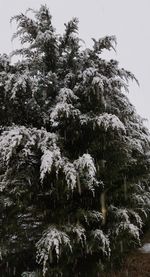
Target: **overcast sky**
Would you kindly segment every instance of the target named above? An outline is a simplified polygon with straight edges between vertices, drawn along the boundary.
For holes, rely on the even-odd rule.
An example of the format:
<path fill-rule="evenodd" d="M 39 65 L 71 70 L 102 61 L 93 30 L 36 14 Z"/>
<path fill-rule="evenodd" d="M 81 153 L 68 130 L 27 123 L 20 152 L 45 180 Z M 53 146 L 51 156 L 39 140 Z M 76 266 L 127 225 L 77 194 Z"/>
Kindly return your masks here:
<path fill-rule="evenodd" d="M 97 39 L 106 35 L 116 35 L 118 44 L 117 47 L 117 54 L 112 53 L 108 57 L 116 59 L 121 63 L 119 65 L 133 72 L 140 82 L 140 87 L 134 84 L 130 84 L 130 92 L 129 96 L 131 101 L 135 106 L 140 115 L 148 119 L 149 123 L 148 124 L 150 127 L 150 0 L 48 0 L 43 1 L 41 0 L 0 0 L 0 53 L 8 53 L 15 49 L 16 43 L 11 41 L 11 36 L 15 30 L 15 26 L 9 23 L 10 17 L 24 11 L 28 8 L 39 8 L 41 4 L 47 4 L 53 17 L 53 22 L 59 33 L 62 32 L 64 28 L 63 24 L 75 16 L 79 18 L 79 32 L 80 36 L 85 42 L 87 48 L 92 44 L 91 37 L 97 38 Z"/>

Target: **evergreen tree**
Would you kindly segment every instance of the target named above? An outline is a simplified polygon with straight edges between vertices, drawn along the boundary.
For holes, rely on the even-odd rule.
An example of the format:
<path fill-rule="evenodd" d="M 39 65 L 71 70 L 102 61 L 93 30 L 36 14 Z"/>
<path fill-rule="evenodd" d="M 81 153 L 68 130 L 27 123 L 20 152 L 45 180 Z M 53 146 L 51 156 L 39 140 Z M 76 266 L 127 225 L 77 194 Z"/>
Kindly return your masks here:
<path fill-rule="evenodd" d="M 106 61 L 102 56 L 103 50 L 115 49 L 116 40 L 114 36 L 102 38 L 98 40 L 93 39 L 93 49 L 81 49 L 81 41 L 78 37 L 78 21 L 75 17 L 65 25 L 65 30 L 62 36 L 57 34 L 52 24 L 52 18 L 46 6 L 42 6 L 38 11 L 34 11 L 34 20 L 23 13 L 12 18 L 17 22 L 17 31 L 12 38 L 19 37 L 22 48 L 13 52 L 12 55 L 21 55 L 21 59 L 16 64 L 11 64 L 7 55 L 0 55 L 0 205 L 0 238 L 1 276 L 62 276 L 66 277 L 75 276 L 96 276 L 110 264 L 115 264 L 128 249 L 139 244 L 141 231 L 149 213 L 150 203 L 149 178 L 150 156 L 150 138 L 148 130 L 143 126 L 143 121 L 127 98 L 126 94 L 130 80 L 136 80 L 133 74 L 123 68 L 119 68 L 118 62 L 114 60 Z"/>

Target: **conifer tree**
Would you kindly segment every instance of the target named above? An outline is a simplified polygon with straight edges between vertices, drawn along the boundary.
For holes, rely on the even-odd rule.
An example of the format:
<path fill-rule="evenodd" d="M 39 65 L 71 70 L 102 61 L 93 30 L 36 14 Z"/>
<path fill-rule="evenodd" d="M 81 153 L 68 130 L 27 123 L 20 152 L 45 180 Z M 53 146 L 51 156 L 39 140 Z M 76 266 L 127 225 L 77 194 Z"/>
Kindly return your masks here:
<path fill-rule="evenodd" d="M 17 31 L 12 38 L 20 38 L 22 48 L 13 52 L 12 55 L 21 55 L 21 59 L 12 65 L 7 55 L 0 55 L 0 208 L 0 268 L 2 272 L 1 276 L 62 276 L 66 277 L 75 276 L 96 276 L 110 264 L 114 264 L 119 261 L 121 254 L 127 251 L 131 247 L 139 245 L 141 232 L 150 208 L 149 174 L 150 162 L 150 136 L 140 117 L 126 95 L 130 80 L 138 81 L 131 72 L 119 67 L 118 62 L 114 60 L 107 61 L 102 57 L 103 50 L 115 49 L 116 40 L 114 36 L 107 36 L 98 40 L 93 39 L 93 47 L 89 49 L 83 49 L 78 34 L 78 20 L 74 18 L 66 24 L 63 35 L 58 35 L 52 24 L 52 18 L 46 6 L 42 6 L 38 11 L 28 10 L 34 13 L 34 19 L 29 18 L 28 14 L 21 14 L 11 18 L 17 22 Z"/>

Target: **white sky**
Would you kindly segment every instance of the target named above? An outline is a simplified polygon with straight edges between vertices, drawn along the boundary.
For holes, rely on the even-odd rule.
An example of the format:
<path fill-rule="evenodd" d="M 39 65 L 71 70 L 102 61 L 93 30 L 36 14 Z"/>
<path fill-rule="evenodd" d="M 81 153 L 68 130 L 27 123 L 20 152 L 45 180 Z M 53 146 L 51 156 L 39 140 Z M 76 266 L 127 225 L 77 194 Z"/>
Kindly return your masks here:
<path fill-rule="evenodd" d="M 124 68 L 133 72 L 140 82 L 140 89 L 137 85 L 130 83 L 130 92 L 129 96 L 131 101 L 136 107 L 139 114 L 149 120 L 148 126 L 150 126 L 150 64 L 150 0 L 48 0 L 43 1 L 41 0 L 0 0 L 0 53 L 8 53 L 15 49 L 15 42 L 11 42 L 11 37 L 15 29 L 15 25 L 10 25 L 9 21 L 12 16 L 24 11 L 28 8 L 39 8 L 41 4 L 47 4 L 53 17 L 53 22 L 58 32 L 62 32 L 64 27 L 63 24 L 75 16 L 79 18 L 79 32 L 80 36 L 86 43 L 87 48 L 91 45 L 91 37 L 97 38 L 97 39 L 106 35 L 116 35 L 118 43 L 117 48 L 117 54 L 111 53 L 110 58 L 117 59 Z"/>

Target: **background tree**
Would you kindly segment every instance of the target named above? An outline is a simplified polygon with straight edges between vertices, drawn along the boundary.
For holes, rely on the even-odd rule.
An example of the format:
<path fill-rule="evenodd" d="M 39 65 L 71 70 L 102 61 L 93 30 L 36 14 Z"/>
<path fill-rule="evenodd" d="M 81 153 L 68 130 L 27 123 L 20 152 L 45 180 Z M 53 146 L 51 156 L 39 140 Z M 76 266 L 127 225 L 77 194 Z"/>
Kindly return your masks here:
<path fill-rule="evenodd" d="M 21 59 L 15 64 L 11 64 L 7 55 L 1 55 L 0 60 L 0 123 L 1 127 L 0 136 L 0 180 L 1 238 L 0 247 L 2 276 L 72 276 L 96 276 L 105 268 L 108 263 L 115 264 L 128 249 L 139 244 L 141 231 L 150 207 L 149 176 L 149 161 L 150 140 L 148 131 L 125 94 L 130 80 L 136 80 L 133 74 L 118 66 L 118 62 L 114 60 L 107 61 L 102 58 L 102 53 L 105 49 L 109 50 L 114 49 L 116 42 L 115 36 L 105 37 L 98 40 L 93 39 L 93 49 L 81 49 L 81 41 L 78 37 L 78 20 L 74 18 L 66 24 L 63 36 L 57 34 L 51 22 L 52 18 L 46 6 L 42 6 L 38 11 L 34 11 L 34 20 L 23 13 L 12 18 L 17 22 L 17 31 L 13 36 L 19 38 L 23 48 L 15 51 L 12 55 L 21 55 Z"/>

